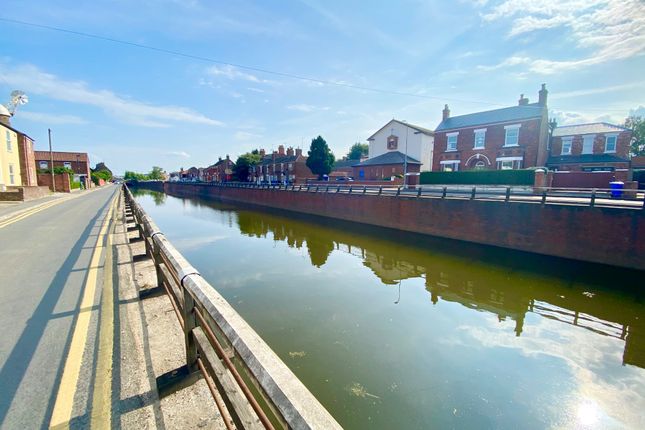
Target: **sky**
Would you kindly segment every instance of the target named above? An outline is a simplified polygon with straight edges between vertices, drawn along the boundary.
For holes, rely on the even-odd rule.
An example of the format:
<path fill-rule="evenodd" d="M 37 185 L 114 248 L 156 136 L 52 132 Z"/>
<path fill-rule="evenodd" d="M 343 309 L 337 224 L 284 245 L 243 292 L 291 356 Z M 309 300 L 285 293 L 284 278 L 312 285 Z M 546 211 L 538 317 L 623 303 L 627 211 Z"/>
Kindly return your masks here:
<path fill-rule="evenodd" d="M 323 136 L 338 159 L 347 153 L 353 143 L 362 142 L 393 118 L 431 129 L 439 124 L 444 103 L 457 115 L 515 105 L 522 92 L 533 103 L 543 82 L 549 91 L 549 115 L 564 124 L 604 121 L 621 124 L 628 115 L 645 115 L 645 0 L 517 0 L 395 1 L 275 0 L 226 2 L 211 0 L 78 0 L 44 1 L 4 0 L 0 18 L 0 102 L 6 102 L 12 89 L 26 92 L 30 103 L 19 107 L 11 124 L 36 140 L 36 149 L 48 149 L 47 129 L 51 128 L 54 150 L 89 152 L 93 164 L 102 161 L 116 173 L 132 170 L 146 173 L 154 164 L 170 171 L 193 166 L 205 167 L 228 154 L 232 158 L 256 148 L 275 149 L 280 145 L 308 148 L 312 138 Z"/>

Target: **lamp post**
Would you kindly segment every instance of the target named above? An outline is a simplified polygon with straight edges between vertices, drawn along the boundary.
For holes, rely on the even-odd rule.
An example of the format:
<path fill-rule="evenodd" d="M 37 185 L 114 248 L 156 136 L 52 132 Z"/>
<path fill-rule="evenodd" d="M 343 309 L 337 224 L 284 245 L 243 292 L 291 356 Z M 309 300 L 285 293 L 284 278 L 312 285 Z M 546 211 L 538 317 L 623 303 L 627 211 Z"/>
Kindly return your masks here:
<path fill-rule="evenodd" d="M 52 183 L 52 191 L 56 193 L 55 180 L 54 168 L 53 157 L 52 145 L 51 136 L 51 129 L 48 129 L 49 150 L 50 154 L 50 167 Z"/>
<path fill-rule="evenodd" d="M 407 189 L 407 161 L 408 155 L 407 157 L 408 145 L 408 134 L 409 128 L 406 121 L 404 119 L 403 123 L 405 124 L 406 128 L 405 150 L 404 163 L 404 189 Z"/>

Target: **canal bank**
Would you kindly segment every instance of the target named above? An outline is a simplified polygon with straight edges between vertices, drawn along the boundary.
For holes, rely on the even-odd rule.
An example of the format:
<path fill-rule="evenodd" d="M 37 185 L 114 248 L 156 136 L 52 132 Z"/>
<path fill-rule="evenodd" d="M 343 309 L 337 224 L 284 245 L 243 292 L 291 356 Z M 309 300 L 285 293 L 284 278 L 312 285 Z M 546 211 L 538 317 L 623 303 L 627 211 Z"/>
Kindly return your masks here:
<path fill-rule="evenodd" d="M 640 273 L 434 238 L 387 229 L 237 204 L 226 204 L 211 198 L 182 198 L 142 191 L 136 197 L 166 236 L 258 333 L 345 428 L 405 429 L 426 428 L 640 428 L 643 424 L 639 406 L 645 401 L 645 356 L 642 295 L 639 291 Z"/>
<path fill-rule="evenodd" d="M 225 187 L 206 184 L 165 183 L 157 182 L 137 185 L 181 197 L 205 197 L 218 199 L 225 202 L 239 202 L 362 223 L 428 235 L 559 257 L 636 269 L 645 271 L 645 210 L 640 210 L 582 206 L 459 199 L 423 199 L 390 195 L 294 192 L 290 190 Z"/>

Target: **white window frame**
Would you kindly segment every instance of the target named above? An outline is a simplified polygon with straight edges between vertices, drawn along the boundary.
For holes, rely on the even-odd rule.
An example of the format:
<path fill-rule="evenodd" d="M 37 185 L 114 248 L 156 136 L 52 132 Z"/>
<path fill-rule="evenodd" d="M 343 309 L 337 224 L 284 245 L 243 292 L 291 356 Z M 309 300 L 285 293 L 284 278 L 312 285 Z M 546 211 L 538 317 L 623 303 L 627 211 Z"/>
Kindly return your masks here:
<path fill-rule="evenodd" d="M 522 156 L 510 156 L 506 157 L 498 157 L 496 160 L 498 170 L 513 170 L 522 168 L 523 158 Z M 504 165 L 510 163 L 510 167 L 503 167 Z"/>
<path fill-rule="evenodd" d="M 561 138 L 561 155 L 571 155 L 572 153 L 572 144 L 573 138 L 571 137 Z M 567 145 L 568 151 L 565 151 L 565 144 Z"/>
<path fill-rule="evenodd" d="M 11 132 L 8 130 L 6 130 L 6 143 L 8 153 L 13 151 L 12 145 Z"/>
<path fill-rule="evenodd" d="M 452 152 L 457 151 L 458 139 L 459 132 L 455 132 L 451 133 L 446 133 L 447 138 L 446 147 L 446 152 Z M 451 138 L 454 138 L 454 147 L 450 147 L 450 142 Z"/>
<path fill-rule="evenodd" d="M 63 164 L 64 168 L 68 168 L 71 169 L 72 167 L 72 163 L 70 162 L 64 162 Z"/>
<path fill-rule="evenodd" d="M 46 161 L 39 161 L 39 168 L 42 169 L 48 169 L 48 162 Z"/>
<path fill-rule="evenodd" d="M 485 149 L 485 144 L 486 128 L 482 128 L 484 129 L 475 129 L 474 132 L 474 144 L 473 149 Z M 481 146 L 478 146 L 478 138 L 481 138 Z"/>
<path fill-rule="evenodd" d="M 441 171 L 459 171 L 459 168 L 460 160 L 444 160 L 440 161 Z M 446 169 L 448 165 L 453 167 L 450 167 L 451 170 L 446 170 Z"/>
<path fill-rule="evenodd" d="M 583 138 L 582 150 L 582 154 L 593 154 L 595 135 L 584 135 Z M 590 142 L 590 150 L 588 151 L 585 150 L 587 147 Z"/>
<path fill-rule="evenodd" d="M 519 146 L 519 129 L 521 128 L 521 124 L 514 124 L 510 125 L 504 126 L 505 132 L 505 138 L 504 147 L 515 147 Z M 509 130 L 512 130 L 516 132 L 516 139 L 515 143 L 509 144 Z"/>
<path fill-rule="evenodd" d="M 605 137 L 605 153 L 616 153 L 617 146 L 617 142 L 618 134 L 607 134 Z M 615 139 L 614 140 L 613 146 L 613 150 L 608 150 L 609 140 L 611 138 Z"/>

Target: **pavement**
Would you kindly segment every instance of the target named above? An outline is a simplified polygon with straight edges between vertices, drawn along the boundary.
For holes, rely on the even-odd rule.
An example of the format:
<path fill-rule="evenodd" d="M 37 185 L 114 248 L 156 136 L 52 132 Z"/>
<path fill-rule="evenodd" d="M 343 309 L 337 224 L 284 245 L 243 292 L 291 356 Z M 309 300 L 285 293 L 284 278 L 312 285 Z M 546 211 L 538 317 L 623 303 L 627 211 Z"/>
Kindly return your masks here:
<path fill-rule="evenodd" d="M 4 332 L 0 338 L 0 427 L 8 429 L 45 428 L 155 428 L 164 427 L 147 346 L 146 326 L 133 277 L 131 259 L 122 207 L 123 203 L 116 186 L 107 186 L 94 191 L 30 202 L 12 211 L 0 212 L 0 329 Z"/>

